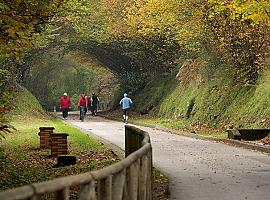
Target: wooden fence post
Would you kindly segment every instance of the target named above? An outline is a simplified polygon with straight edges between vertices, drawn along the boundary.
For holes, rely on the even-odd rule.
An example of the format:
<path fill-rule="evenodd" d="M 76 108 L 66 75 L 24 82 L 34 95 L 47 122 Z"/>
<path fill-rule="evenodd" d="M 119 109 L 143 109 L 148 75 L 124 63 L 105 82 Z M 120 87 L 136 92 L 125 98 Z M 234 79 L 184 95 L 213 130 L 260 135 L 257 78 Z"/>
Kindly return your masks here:
<path fill-rule="evenodd" d="M 137 200 L 138 198 L 139 177 L 140 173 L 139 172 L 140 163 L 140 159 L 137 159 L 127 170 L 127 177 L 126 175 L 127 183 L 127 200 Z"/>
<path fill-rule="evenodd" d="M 97 198 L 96 199 L 95 186 L 95 181 L 91 181 L 90 183 L 83 185 L 81 187 L 79 198 L 79 200 L 96 200 Z"/>
<path fill-rule="evenodd" d="M 62 190 L 56 192 L 56 199 L 59 200 L 68 200 L 69 198 L 69 188 L 66 188 Z"/>
<path fill-rule="evenodd" d="M 141 148 L 143 139 L 143 136 L 136 132 L 136 131 L 135 127 L 131 127 L 126 125 L 125 128 L 125 157 L 127 157 L 127 156 Z"/>
<path fill-rule="evenodd" d="M 140 167 L 139 185 L 139 199 L 142 200 L 147 200 L 146 195 L 147 197 L 146 192 L 147 184 L 148 168 L 147 169 L 148 165 L 148 159 L 146 155 L 144 155 L 139 159 L 141 160 Z"/>
<path fill-rule="evenodd" d="M 152 200 L 152 195 L 153 187 L 152 182 L 153 184 L 153 175 L 152 171 L 153 167 L 152 158 L 152 147 L 151 147 L 149 152 L 147 153 L 148 169 L 147 185 L 147 200 Z"/>
<path fill-rule="evenodd" d="M 98 200 L 113 200 L 112 197 L 112 177 L 111 175 L 107 177 L 98 181 Z"/>
<path fill-rule="evenodd" d="M 112 199 L 115 200 L 122 200 L 123 198 L 123 197 L 125 190 L 125 183 L 126 175 L 126 171 L 124 168 L 122 171 L 118 173 L 113 175 L 112 180 Z"/>

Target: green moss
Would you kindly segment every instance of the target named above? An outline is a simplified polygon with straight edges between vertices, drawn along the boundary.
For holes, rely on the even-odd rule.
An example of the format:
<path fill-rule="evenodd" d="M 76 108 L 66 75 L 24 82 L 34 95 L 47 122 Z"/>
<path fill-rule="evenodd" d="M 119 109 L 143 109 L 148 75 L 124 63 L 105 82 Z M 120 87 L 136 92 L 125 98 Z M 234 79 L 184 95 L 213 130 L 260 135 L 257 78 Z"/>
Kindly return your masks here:
<path fill-rule="evenodd" d="M 153 124 L 178 129 L 186 129 L 193 130 L 201 127 L 209 129 L 213 129 L 224 130 L 228 125 L 240 126 L 248 128 L 269 128 L 270 124 L 270 69 L 265 71 L 256 85 L 244 85 L 239 83 L 235 83 L 235 81 L 228 71 L 228 66 L 223 66 L 217 74 L 214 74 L 212 79 L 206 80 L 199 85 L 193 80 L 189 85 L 185 87 L 173 79 L 161 79 L 151 82 L 141 93 L 140 97 L 143 95 L 148 98 L 140 98 L 136 97 L 138 110 L 140 111 L 150 105 L 155 105 L 153 109 L 156 117 L 151 119 L 139 119 L 140 122 L 144 122 L 148 124 Z M 192 110 L 189 118 L 187 118 L 187 109 L 192 99 L 195 99 L 195 104 Z M 217 133 L 218 137 L 224 137 Z M 224 131 L 223 135 L 227 134 Z"/>
<path fill-rule="evenodd" d="M 169 77 L 165 78 L 160 78 L 151 82 L 142 90 L 137 94 L 135 94 L 134 102 L 135 108 L 138 111 L 143 114 L 146 114 L 150 112 L 160 104 L 172 90 L 176 87 L 177 83 L 174 78 L 175 77 Z"/>

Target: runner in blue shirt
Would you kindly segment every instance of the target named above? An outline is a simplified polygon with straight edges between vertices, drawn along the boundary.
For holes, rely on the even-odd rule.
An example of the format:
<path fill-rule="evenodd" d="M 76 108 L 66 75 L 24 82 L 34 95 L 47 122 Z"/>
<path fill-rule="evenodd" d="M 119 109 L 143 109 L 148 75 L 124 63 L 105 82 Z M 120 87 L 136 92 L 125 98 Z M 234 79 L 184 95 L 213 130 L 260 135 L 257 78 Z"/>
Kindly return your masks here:
<path fill-rule="evenodd" d="M 123 97 L 120 102 L 120 106 L 122 107 L 123 111 L 123 118 L 125 123 L 127 123 L 128 119 L 128 112 L 130 108 L 132 103 L 133 103 L 131 99 L 127 97 L 127 96 L 126 92 L 124 95 L 124 99 Z"/>

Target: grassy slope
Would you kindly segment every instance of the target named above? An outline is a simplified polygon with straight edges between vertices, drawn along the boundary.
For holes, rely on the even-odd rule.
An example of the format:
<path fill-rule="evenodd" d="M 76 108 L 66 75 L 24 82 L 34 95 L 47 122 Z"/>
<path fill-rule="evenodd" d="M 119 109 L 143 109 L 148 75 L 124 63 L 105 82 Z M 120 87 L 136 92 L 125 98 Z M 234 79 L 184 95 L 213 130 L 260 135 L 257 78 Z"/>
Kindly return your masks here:
<path fill-rule="evenodd" d="M 2 140 L 1 144 L 4 149 L 5 156 L 1 158 L 0 183 L 0 190 L 14 187 L 34 182 L 46 180 L 61 176 L 81 173 L 100 168 L 110 164 L 118 159 L 110 150 L 97 140 L 66 124 L 61 121 L 49 117 L 44 112 L 35 98 L 26 90 L 22 89 L 15 101 L 15 105 L 19 106 L 13 109 L 12 117 L 10 117 L 11 123 L 17 130 L 10 134 L 6 135 L 6 139 Z M 69 151 L 71 155 L 75 155 L 79 160 L 78 165 L 60 168 L 52 168 L 52 166 L 56 164 L 56 160 L 48 157 L 50 154 L 50 150 L 43 150 L 39 149 L 39 139 L 38 132 L 40 126 L 54 126 L 57 132 L 65 132 L 69 134 L 68 140 L 69 146 Z"/>
<path fill-rule="evenodd" d="M 149 104 L 153 103 L 155 105 L 151 113 L 155 113 L 158 118 L 139 118 L 137 121 L 149 124 L 155 124 L 178 129 L 184 129 L 200 131 L 206 131 L 217 137 L 225 137 L 224 129 L 229 125 L 240 126 L 248 128 L 269 128 L 270 124 L 270 69 L 264 72 L 256 86 L 248 86 L 237 84 L 232 80 L 225 70 L 216 75 L 213 79 L 206 81 L 200 85 L 191 82 L 187 87 L 183 87 L 179 82 L 175 83 L 175 78 L 159 79 L 149 84 L 135 99 L 138 105 L 134 108 L 140 112 L 150 108 Z M 195 105 L 190 118 L 186 119 L 187 105 L 195 97 Z"/>

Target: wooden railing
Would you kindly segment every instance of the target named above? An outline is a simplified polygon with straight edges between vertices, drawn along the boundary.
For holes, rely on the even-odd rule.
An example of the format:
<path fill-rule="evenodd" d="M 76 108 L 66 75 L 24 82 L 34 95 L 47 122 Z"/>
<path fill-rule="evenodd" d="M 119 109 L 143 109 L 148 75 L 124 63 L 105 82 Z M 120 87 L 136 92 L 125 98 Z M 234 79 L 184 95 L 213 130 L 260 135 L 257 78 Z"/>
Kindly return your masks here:
<path fill-rule="evenodd" d="M 71 199 L 88 200 L 152 200 L 152 149 L 148 133 L 131 126 L 125 126 L 126 142 L 126 158 L 119 162 L 102 169 L 77 175 L 58 178 L 45 182 L 35 183 L 25 186 L 1 192 L 0 195 L 0 200 L 27 200 L 48 199 L 47 197 L 50 196 L 50 199 L 65 200 Z M 78 187 L 78 192 L 77 196 L 70 196 L 70 187 Z"/>

